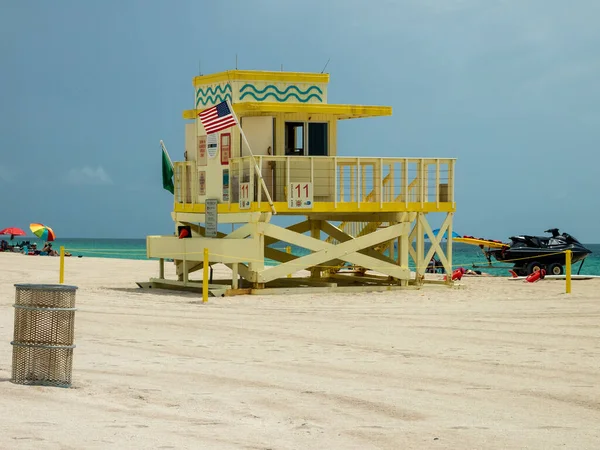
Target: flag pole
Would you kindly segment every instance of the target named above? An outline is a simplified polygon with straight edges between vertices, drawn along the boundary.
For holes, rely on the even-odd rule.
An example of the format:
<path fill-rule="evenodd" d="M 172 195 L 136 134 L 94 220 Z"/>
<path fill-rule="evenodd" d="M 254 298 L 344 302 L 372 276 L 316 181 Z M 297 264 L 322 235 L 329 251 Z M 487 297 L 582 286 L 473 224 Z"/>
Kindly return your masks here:
<path fill-rule="evenodd" d="M 255 170 L 260 180 L 261 185 L 267 197 L 267 199 L 273 213 L 273 214 L 277 214 L 272 200 L 264 180 L 262 176 L 261 170 L 258 165 L 255 158 L 248 141 L 236 115 L 232 106 L 229 102 L 229 99 L 226 99 L 227 104 L 234 117 L 239 129 L 243 139 L 246 144 L 248 148 L 254 164 Z"/>
<path fill-rule="evenodd" d="M 163 140 L 160 140 L 160 143 L 162 148 L 165 152 L 168 158 L 171 165 L 172 167 L 173 165 L 173 164 L 169 154 L 164 144 Z"/>

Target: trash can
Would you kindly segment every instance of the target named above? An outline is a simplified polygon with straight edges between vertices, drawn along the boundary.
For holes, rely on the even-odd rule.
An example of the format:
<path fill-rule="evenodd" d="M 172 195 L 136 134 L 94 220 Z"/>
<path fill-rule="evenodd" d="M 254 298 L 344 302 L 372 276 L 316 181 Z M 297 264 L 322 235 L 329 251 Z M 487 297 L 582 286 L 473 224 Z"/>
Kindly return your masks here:
<path fill-rule="evenodd" d="M 17 384 L 71 387 L 72 358 L 74 346 L 74 323 L 76 286 L 45 284 L 15 284 L 16 294 L 14 321 L 14 339 L 11 343 L 13 349 L 12 382 Z"/>

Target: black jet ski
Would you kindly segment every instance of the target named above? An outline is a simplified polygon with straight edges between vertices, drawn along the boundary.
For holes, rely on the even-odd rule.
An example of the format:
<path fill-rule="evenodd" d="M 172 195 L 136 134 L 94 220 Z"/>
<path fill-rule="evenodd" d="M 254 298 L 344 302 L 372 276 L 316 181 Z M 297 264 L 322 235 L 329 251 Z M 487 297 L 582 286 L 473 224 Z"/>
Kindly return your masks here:
<path fill-rule="evenodd" d="M 538 236 L 520 235 L 510 237 L 511 243 L 500 249 L 492 249 L 485 251 L 489 263 L 492 256 L 500 262 L 514 263 L 514 270 L 518 276 L 526 276 L 537 270 L 545 269 L 548 275 L 560 275 L 564 273 L 564 266 L 566 262 L 566 255 L 563 251 L 572 250 L 572 263 L 583 262 L 591 251 L 585 247 L 574 237 L 566 233 L 560 234 L 557 228 L 545 230 L 553 236 Z"/>

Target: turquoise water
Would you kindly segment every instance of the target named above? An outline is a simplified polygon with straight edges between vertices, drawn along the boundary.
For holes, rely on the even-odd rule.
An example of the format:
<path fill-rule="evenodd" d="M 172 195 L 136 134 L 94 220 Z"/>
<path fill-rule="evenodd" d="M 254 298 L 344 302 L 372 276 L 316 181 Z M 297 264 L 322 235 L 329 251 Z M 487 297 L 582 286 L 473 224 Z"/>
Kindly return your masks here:
<path fill-rule="evenodd" d="M 466 244 L 453 243 L 453 267 L 456 268 L 461 266 L 467 268 L 474 268 L 474 265 L 479 266 L 487 266 L 487 261 L 482 252 L 478 247 Z M 600 275 L 600 244 L 583 244 L 587 248 L 594 252 L 587 257 L 579 273 L 587 275 Z M 476 267 L 475 270 L 479 270 L 497 276 L 508 276 L 508 268 L 496 269 L 491 269 L 487 267 Z M 310 253 L 306 250 L 292 245 L 292 254 L 301 256 Z M 581 263 L 578 262 L 572 266 L 572 273 L 577 274 Z M 285 251 L 285 245 L 279 244 L 272 247 Z M 413 271 L 415 268 L 411 258 L 408 264 Z M 499 263 L 492 259 L 493 264 L 497 264 L 500 266 L 508 266 Z M 427 242 L 424 249 L 426 253 L 430 247 Z M 276 264 L 276 262 L 267 260 L 266 264 Z"/>
<path fill-rule="evenodd" d="M 53 242 L 53 246 L 57 251 L 61 245 L 74 256 L 148 260 L 146 253 L 146 239 L 88 239 L 80 238 L 78 239 L 59 239 Z M 483 265 L 487 263 L 480 249 L 474 246 L 456 243 L 453 246 L 453 267 L 473 268 L 473 264 Z M 586 258 L 580 273 L 587 275 L 600 275 L 600 244 L 583 244 L 593 252 Z M 485 268 L 478 268 L 493 275 L 507 276 L 507 270 L 497 270 Z M 293 254 L 300 256 L 308 254 L 307 250 L 291 245 Z M 26 238 L 32 242 L 36 242 L 39 249 L 43 248 L 44 242 L 36 239 Z M 285 250 L 285 244 L 280 243 L 272 246 L 281 250 Z M 576 263 L 573 267 L 573 273 L 577 273 L 580 263 Z M 277 264 L 273 261 L 266 259 L 266 264 L 272 265 Z M 411 260 L 411 269 L 415 268 Z M 19 242 L 19 238 L 14 241 Z"/>
<path fill-rule="evenodd" d="M 78 238 L 66 239 L 58 239 L 52 242 L 52 248 L 58 251 L 60 246 L 64 246 L 66 252 L 70 252 L 73 256 L 92 257 L 114 258 L 125 259 L 148 259 L 146 255 L 146 239 L 94 239 Z M 43 248 L 45 242 L 36 238 L 28 237 L 24 239 L 15 239 L 14 242 L 28 241 L 32 243 L 36 243 L 39 250 Z"/>

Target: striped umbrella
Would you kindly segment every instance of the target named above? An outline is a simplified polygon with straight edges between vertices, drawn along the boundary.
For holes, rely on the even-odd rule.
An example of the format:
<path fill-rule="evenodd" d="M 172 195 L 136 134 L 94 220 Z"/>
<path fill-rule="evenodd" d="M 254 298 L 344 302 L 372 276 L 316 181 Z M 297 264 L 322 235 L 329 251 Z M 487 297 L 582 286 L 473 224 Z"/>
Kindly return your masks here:
<path fill-rule="evenodd" d="M 49 227 L 39 223 L 30 223 L 30 228 L 34 235 L 41 239 L 45 241 L 55 241 L 55 234 L 53 230 Z"/>

